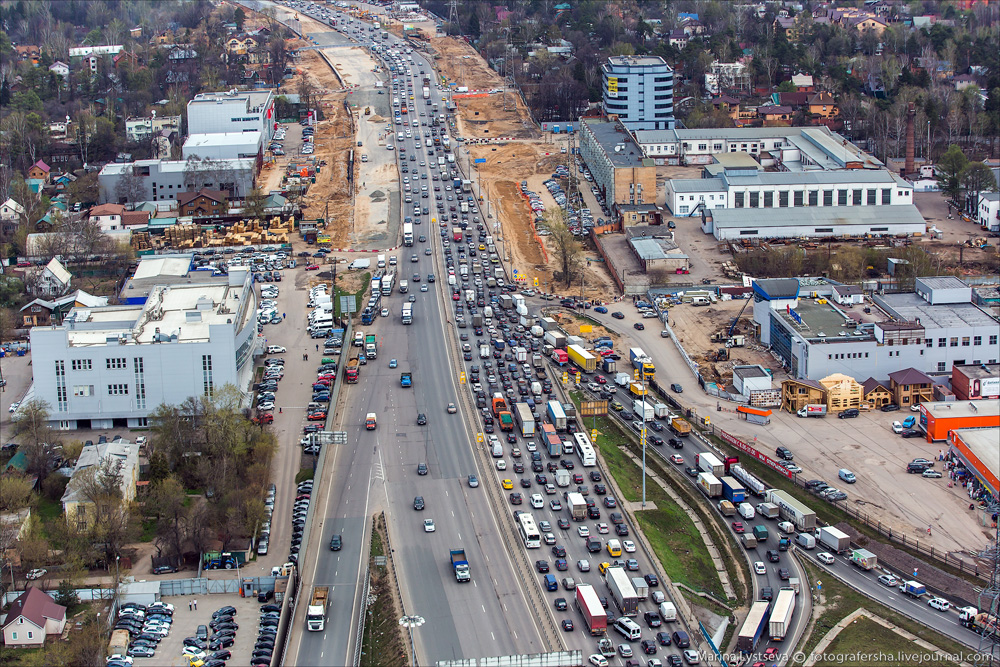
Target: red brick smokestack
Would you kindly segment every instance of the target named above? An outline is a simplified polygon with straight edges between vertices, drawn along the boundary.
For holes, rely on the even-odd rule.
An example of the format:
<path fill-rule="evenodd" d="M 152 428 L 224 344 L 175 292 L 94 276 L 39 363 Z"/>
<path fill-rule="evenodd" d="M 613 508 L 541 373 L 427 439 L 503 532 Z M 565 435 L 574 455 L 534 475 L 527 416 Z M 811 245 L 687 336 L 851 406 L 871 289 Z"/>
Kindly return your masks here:
<path fill-rule="evenodd" d="M 915 145 L 914 130 L 915 106 L 912 101 L 908 106 L 906 133 L 905 161 L 904 176 L 913 174 L 915 169 L 914 160 Z"/>

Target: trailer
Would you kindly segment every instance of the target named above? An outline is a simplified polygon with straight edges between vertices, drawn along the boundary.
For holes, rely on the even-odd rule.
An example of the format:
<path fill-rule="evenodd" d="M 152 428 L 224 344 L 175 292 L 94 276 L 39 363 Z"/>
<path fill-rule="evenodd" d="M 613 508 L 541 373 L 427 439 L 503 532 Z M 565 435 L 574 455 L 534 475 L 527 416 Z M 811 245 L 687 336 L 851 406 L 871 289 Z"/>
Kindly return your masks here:
<path fill-rule="evenodd" d="M 738 464 L 730 465 L 729 474 L 743 484 L 747 491 L 762 498 L 768 487 L 765 484 Z"/>
<path fill-rule="evenodd" d="M 622 616 L 629 616 L 633 617 L 638 615 L 638 598 L 632 586 L 630 578 L 623 567 L 609 567 L 605 574 L 607 586 Z"/>
<path fill-rule="evenodd" d="M 567 345 L 567 352 L 570 360 L 578 366 L 585 372 L 591 373 L 596 371 L 597 358 L 579 345 Z"/>
<path fill-rule="evenodd" d="M 758 643 L 768 625 L 770 614 L 770 603 L 766 601 L 758 601 L 753 604 L 739 632 L 737 640 L 737 650 L 746 654 L 754 653 Z"/>
<path fill-rule="evenodd" d="M 828 526 L 815 528 L 815 537 L 820 544 L 833 551 L 840 553 L 845 551 L 850 548 L 850 538 L 848 535 L 836 528 Z"/>
<path fill-rule="evenodd" d="M 709 498 L 715 498 L 721 496 L 722 492 L 722 486 L 719 480 L 711 473 L 702 472 L 698 474 L 697 480 L 697 484 L 700 490 Z"/>
<path fill-rule="evenodd" d="M 719 479 L 722 486 L 722 496 L 731 502 L 737 504 L 745 501 L 746 496 L 746 492 L 744 488 L 735 478 L 728 476 L 724 476 Z"/>
<path fill-rule="evenodd" d="M 710 452 L 702 452 L 696 455 L 695 460 L 696 467 L 700 470 L 720 477 L 724 475 L 725 466 L 715 455 Z"/>
<path fill-rule="evenodd" d="M 589 584 L 578 584 L 576 591 L 576 608 L 584 618 L 587 628 L 592 636 L 603 636 L 607 630 L 607 615 L 593 586 Z"/>
<path fill-rule="evenodd" d="M 786 492 L 778 489 L 769 489 L 765 495 L 765 499 L 769 502 L 778 506 L 780 518 L 792 522 L 799 531 L 810 531 L 816 527 L 816 513 Z"/>
<path fill-rule="evenodd" d="M 562 452 L 562 442 L 556 432 L 554 425 L 547 423 L 541 423 L 541 429 L 543 436 L 543 444 L 551 458 L 557 458 L 561 456 Z"/>
<path fill-rule="evenodd" d="M 770 617 L 769 627 L 770 633 L 770 637 L 772 641 L 783 641 L 787 633 L 791 626 L 792 618 L 795 608 L 795 598 L 796 594 L 794 590 L 790 588 L 783 588 L 778 591 Z"/>
<path fill-rule="evenodd" d="M 516 403 L 515 406 L 514 416 L 523 437 L 529 437 L 535 435 L 535 422 L 530 407 L 525 403 Z"/>
<path fill-rule="evenodd" d="M 561 403 L 557 401 L 548 401 L 546 410 L 550 421 L 557 431 L 565 431 L 567 427 L 567 419 Z"/>
<path fill-rule="evenodd" d="M 865 549 L 856 549 L 852 551 L 850 559 L 853 564 L 864 570 L 869 571 L 873 569 L 877 566 L 877 556 L 873 553 Z"/>

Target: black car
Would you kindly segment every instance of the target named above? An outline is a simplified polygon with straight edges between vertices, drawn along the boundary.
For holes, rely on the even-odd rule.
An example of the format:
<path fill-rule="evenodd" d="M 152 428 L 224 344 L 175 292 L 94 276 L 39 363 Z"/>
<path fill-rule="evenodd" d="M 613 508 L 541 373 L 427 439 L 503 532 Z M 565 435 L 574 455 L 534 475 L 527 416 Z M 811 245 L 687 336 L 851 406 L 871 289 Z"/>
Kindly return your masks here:
<path fill-rule="evenodd" d="M 616 535 L 623 537 L 629 535 L 629 531 L 628 527 L 624 524 L 619 524 L 615 526 L 615 531 Z"/>
<path fill-rule="evenodd" d="M 558 611 L 566 611 L 568 607 L 568 604 L 565 598 L 560 597 L 554 601 L 555 609 Z"/>
<path fill-rule="evenodd" d="M 535 562 L 536 568 L 539 573 L 545 573 L 549 572 L 549 565 L 547 561 L 543 560 L 539 560 Z"/>
<path fill-rule="evenodd" d="M 428 468 L 426 463 L 418 463 L 417 470 L 417 475 L 428 475 Z"/>
<path fill-rule="evenodd" d="M 766 556 L 769 561 L 774 563 L 779 562 L 780 558 L 780 553 L 776 550 L 766 550 Z"/>
<path fill-rule="evenodd" d="M 413 506 L 415 510 L 425 510 L 425 504 L 424 500 L 422 496 L 416 496 L 413 502 Z"/>
<path fill-rule="evenodd" d="M 920 438 L 924 437 L 924 433 L 918 429 L 906 429 L 899 435 L 903 438 Z"/>
<path fill-rule="evenodd" d="M 644 330 L 644 324 L 640 322 L 637 322 L 633 324 L 633 328 L 640 331 Z"/>
<path fill-rule="evenodd" d="M 554 545 L 551 549 L 552 554 L 559 558 L 566 558 L 566 549 L 561 545 Z"/>
<path fill-rule="evenodd" d="M 261 607 L 261 612 L 281 612 L 281 606 L 276 604 L 266 604 Z"/>
<path fill-rule="evenodd" d="M 658 587 L 658 577 L 654 574 L 651 573 L 644 576 L 646 582 L 649 587 Z"/>
<path fill-rule="evenodd" d="M 339 533 L 332 536 L 330 544 L 330 550 L 334 551 L 338 551 L 342 549 L 342 537 Z"/>
<path fill-rule="evenodd" d="M 897 411 L 901 408 L 895 404 L 886 404 L 879 409 L 883 412 L 890 412 Z"/>
<path fill-rule="evenodd" d="M 648 655 L 652 655 L 657 653 L 657 646 L 655 642 L 647 639 L 648 640 L 642 640 L 640 643 L 643 653 Z"/>
<path fill-rule="evenodd" d="M 656 633 L 656 639 L 659 644 L 663 646 L 671 646 L 671 637 L 669 632 L 660 631 Z"/>
<path fill-rule="evenodd" d="M 426 419 L 426 415 L 423 413 L 418 413 L 417 418 L 417 424 L 420 425 L 426 425 L 427 421 Z"/>

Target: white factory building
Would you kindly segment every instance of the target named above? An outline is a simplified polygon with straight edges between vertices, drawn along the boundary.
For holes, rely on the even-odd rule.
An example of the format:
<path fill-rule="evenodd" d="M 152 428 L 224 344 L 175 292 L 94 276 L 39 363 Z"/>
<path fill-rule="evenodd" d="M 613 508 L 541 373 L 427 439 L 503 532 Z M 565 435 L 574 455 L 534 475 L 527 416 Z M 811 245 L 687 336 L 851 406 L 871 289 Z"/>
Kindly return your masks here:
<path fill-rule="evenodd" d="M 193 156 L 201 159 L 224 160 L 251 159 L 260 162 L 263 158 L 262 132 L 255 131 L 213 133 L 209 134 L 192 134 L 185 140 L 182 150 L 182 159 L 186 160 Z"/>
<path fill-rule="evenodd" d="M 234 89 L 229 91 L 200 93 L 187 104 L 188 124 L 188 135 L 227 133 L 260 132 L 263 138 L 263 143 L 268 143 L 273 136 L 276 119 L 274 115 L 274 105 L 275 97 L 273 91 L 267 89 L 244 91 Z"/>
<path fill-rule="evenodd" d="M 191 272 L 192 281 L 154 286 L 143 303 L 92 308 L 73 308 L 60 326 L 36 327 L 31 330 L 33 385 L 28 394 L 49 404 L 51 425 L 57 429 L 146 427 L 148 415 L 161 404 L 179 404 L 190 397 L 210 397 L 228 383 L 248 392 L 252 376 L 254 350 L 258 343 L 256 328 L 256 300 L 249 271 L 234 268 L 227 277 Z"/>

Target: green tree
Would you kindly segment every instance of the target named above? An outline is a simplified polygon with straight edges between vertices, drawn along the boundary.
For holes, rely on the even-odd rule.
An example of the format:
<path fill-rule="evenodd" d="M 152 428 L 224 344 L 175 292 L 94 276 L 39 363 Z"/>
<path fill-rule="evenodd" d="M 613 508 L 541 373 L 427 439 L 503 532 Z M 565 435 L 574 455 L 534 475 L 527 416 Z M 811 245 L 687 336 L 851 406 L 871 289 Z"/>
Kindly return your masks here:
<path fill-rule="evenodd" d="M 792 93 L 797 91 L 797 87 L 793 84 L 791 80 L 787 80 L 781 82 L 777 87 L 778 92 Z"/>
<path fill-rule="evenodd" d="M 67 617 L 71 612 L 80 602 L 74 584 L 67 579 L 63 579 L 59 584 L 55 598 L 56 603 L 67 608 Z"/>
<path fill-rule="evenodd" d="M 569 229 L 566 220 L 566 213 L 561 208 L 546 214 L 546 222 L 554 248 L 556 264 L 560 267 L 560 271 L 555 277 L 562 280 L 565 286 L 569 287 L 581 262 L 582 248 L 579 242 Z"/>
<path fill-rule="evenodd" d="M 27 506 L 31 499 L 34 480 L 17 473 L 9 473 L 4 475 L 3 482 L 0 486 L 0 512 L 17 511 Z"/>
<path fill-rule="evenodd" d="M 234 22 L 236 23 L 238 32 L 242 32 L 244 23 L 246 19 L 246 14 L 242 7 L 237 7 L 234 14 Z"/>
<path fill-rule="evenodd" d="M 996 191 L 997 183 L 991 169 L 982 162 L 970 162 L 963 169 L 960 175 L 961 186 L 966 195 L 966 211 L 972 213 L 976 211 L 979 205 L 979 199 L 982 192 Z"/>
<path fill-rule="evenodd" d="M 188 535 L 190 510 L 186 505 L 186 492 L 176 476 L 170 476 L 154 484 L 144 504 L 145 514 L 156 522 L 156 544 L 158 549 L 166 551 L 168 556 L 175 559 L 175 565 L 183 551 L 183 547 Z"/>
<path fill-rule="evenodd" d="M 50 469 L 49 464 L 52 458 L 52 447 L 55 443 L 54 431 L 48 426 L 49 416 L 49 406 L 47 402 L 38 398 L 33 398 L 21 405 L 12 419 L 12 426 L 11 431 L 14 438 L 25 451 L 27 460 L 27 472 L 32 475 L 36 475 L 40 480 L 44 479 Z"/>
<path fill-rule="evenodd" d="M 942 192 L 952 200 L 957 200 L 961 189 L 960 176 L 968 163 L 968 159 L 958 145 L 952 144 L 937 162 L 939 173 L 938 179 Z"/>

